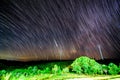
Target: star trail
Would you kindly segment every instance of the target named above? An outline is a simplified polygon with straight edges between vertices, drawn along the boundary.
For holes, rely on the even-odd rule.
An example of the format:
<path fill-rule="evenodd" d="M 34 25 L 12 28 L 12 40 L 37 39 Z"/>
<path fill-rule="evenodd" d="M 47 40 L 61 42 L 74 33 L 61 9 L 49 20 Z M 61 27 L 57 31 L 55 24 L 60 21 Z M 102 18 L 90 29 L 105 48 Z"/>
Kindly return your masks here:
<path fill-rule="evenodd" d="M 111 59 L 116 58 L 120 58 L 120 1 L 118 0 L 1 0 L 0 3 L 0 59 L 15 60 L 48 60 L 72 60 L 80 56 L 85 55 L 92 58 L 99 59 L 104 59 L 109 58 Z"/>

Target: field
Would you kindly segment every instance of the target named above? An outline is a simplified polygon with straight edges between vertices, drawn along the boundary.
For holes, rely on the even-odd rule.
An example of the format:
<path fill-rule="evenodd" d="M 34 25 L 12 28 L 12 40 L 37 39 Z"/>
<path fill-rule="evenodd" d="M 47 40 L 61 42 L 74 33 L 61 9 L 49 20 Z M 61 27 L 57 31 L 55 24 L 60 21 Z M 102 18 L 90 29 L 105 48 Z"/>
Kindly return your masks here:
<path fill-rule="evenodd" d="M 82 57 L 78 58 L 74 61 L 39 61 L 25 62 L 9 61 L 1 60 L 0 63 L 0 80 L 120 80 L 120 69 L 119 60 L 115 61 L 114 60 L 96 61 L 87 57 Z"/>
<path fill-rule="evenodd" d="M 62 75 L 55 74 L 57 75 L 53 74 L 42 74 L 31 76 L 26 76 L 22 75 L 18 77 L 20 78 L 14 78 L 16 77 L 10 78 L 10 74 L 4 77 L 3 80 L 120 80 L 120 75 L 81 75 L 69 73 L 65 73 L 67 74 L 60 74 Z"/>

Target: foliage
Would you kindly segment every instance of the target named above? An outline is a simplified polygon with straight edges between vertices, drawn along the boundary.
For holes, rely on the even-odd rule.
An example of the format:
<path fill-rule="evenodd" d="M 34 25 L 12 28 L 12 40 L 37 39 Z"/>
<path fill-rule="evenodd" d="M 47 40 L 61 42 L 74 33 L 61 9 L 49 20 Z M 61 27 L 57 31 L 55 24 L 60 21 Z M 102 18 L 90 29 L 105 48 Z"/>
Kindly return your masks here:
<path fill-rule="evenodd" d="M 0 72 L 0 76 L 4 75 L 8 72 L 5 70 L 1 70 Z"/>
<path fill-rule="evenodd" d="M 52 69 L 52 73 L 57 74 L 61 74 L 61 71 L 60 66 L 59 66 L 55 64 L 53 68 Z"/>
<path fill-rule="evenodd" d="M 108 74 L 108 66 L 104 64 L 102 66 L 102 70 L 104 74 Z"/>
<path fill-rule="evenodd" d="M 64 68 L 63 68 L 62 72 L 65 73 L 69 73 L 69 69 L 70 68 L 66 67 Z"/>
<path fill-rule="evenodd" d="M 73 71 L 74 71 L 79 74 L 83 73 L 82 72 L 82 70 L 81 66 L 74 66 L 73 64 Z"/>
<path fill-rule="evenodd" d="M 120 73 L 120 65 L 118 66 L 113 63 L 108 64 L 110 65 L 100 64 L 93 59 L 88 58 L 88 57 L 83 56 L 79 58 L 77 58 L 72 64 L 72 61 L 68 62 L 69 61 L 58 62 L 54 62 L 42 63 L 35 65 L 27 65 L 19 67 L 13 66 L 8 66 L 1 64 L 0 63 L 1 68 L 0 73 L 0 80 L 17 80 L 19 78 L 28 77 L 38 75 L 44 75 L 48 74 L 47 77 L 51 74 L 56 75 L 61 74 L 59 75 L 64 74 L 72 73 L 83 74 L 103 74 L 108 75 L 106 74 L 115 75 Z"/>
<path fill-rule="evenodd" d="M 119 69 L 118 66 L 113 63 L 110 63 L 108 66 L 108 70 L 109 68 L 108 73 L 114 75 L 119 73 Z"/>
<path fill-rule="evenodd" d="M 73 71 L 77 73 L 91 74 L 102 74 L 103 73 L 102 70 L 102 66 L 93 59 L 88 58 L 88 57 L 83 56 L 79 58 L 78 58 L 71 64 L 72 68 Z"/>

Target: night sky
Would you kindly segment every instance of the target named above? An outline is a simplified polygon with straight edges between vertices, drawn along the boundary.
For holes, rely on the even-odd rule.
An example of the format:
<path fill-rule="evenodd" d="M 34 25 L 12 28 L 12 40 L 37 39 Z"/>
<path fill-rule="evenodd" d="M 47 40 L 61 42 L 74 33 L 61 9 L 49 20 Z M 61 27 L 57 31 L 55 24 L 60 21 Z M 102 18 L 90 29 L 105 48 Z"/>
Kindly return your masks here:
<path fill-rule="evenodd" d="M 1 0 L 0 3 L 0 59 L 25 60 L 69 60 L 74 59 L 77 57 L 84 55 L 97 59 L 112 58 L 120 58 L 120 0 Z"/>

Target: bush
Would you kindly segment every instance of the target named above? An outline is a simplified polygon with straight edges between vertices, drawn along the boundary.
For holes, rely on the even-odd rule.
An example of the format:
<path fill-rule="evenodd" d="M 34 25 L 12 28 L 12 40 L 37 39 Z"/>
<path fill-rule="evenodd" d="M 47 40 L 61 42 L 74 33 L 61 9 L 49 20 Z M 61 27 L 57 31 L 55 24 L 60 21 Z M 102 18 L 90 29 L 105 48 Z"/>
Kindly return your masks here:
<path fill-rule="evenodd" d="M 47 66 L 44 70 L 40 71 L 42 74 L 49 73 L 51 72 L 50 68 L 48 67 Z"/>
<path fill-rule="evenodd" d="M 78 65 L 74 66 L 73 64 L 73 68 L 72 71 L 74 71 L 79 74 L 83 73 L 82 72 L 82 70 L 81 66 L 76 66 Z"/>
<path fill-rule="evenodd" d="M 56 74 L 60 74 L 61 72 L 60 66 L 56 65 L 54 65 L 54 67 L 52 69 L 52 73 Z"/>
<path fill-rule="evenodd" d="M 112 75 L 115 75 L 119 73 L 119 67 L 113 63 L 110 63 L 108 66 L 108 73 Z"/>
<path fill-rule="evenodd" d="M 69 68 L 67 67 L 65 68 L 63 68 L 62 72 L 65 73 L 69 73 Z"/>
<path fill-rule="evenodd" d="M 93 59 L 88 58 L 88 57 L 83 56 L 79 58 L 78 58 L 71 64 L 72 68 L 72 72 L 73 71 L 80 74 L 82 73 L 87 74 L 102 74 L 103 73 L 102 68 L 102 66 Z"/>
<path fill-rule="evenodd" d="M 120 72 L 120 63 L 119 65 L 119 74 Z"/>
<path fill-rule="evenodd" d="M 102 66 L 102 70 L 104 74 L 108 74 L 108 66 L 104 64 Z"/>
<path fill-rule="evenodd" d="M 0 72 L 0 76 L 4 75 L 8 72 L 5 70 L 1 70 Z"/>

